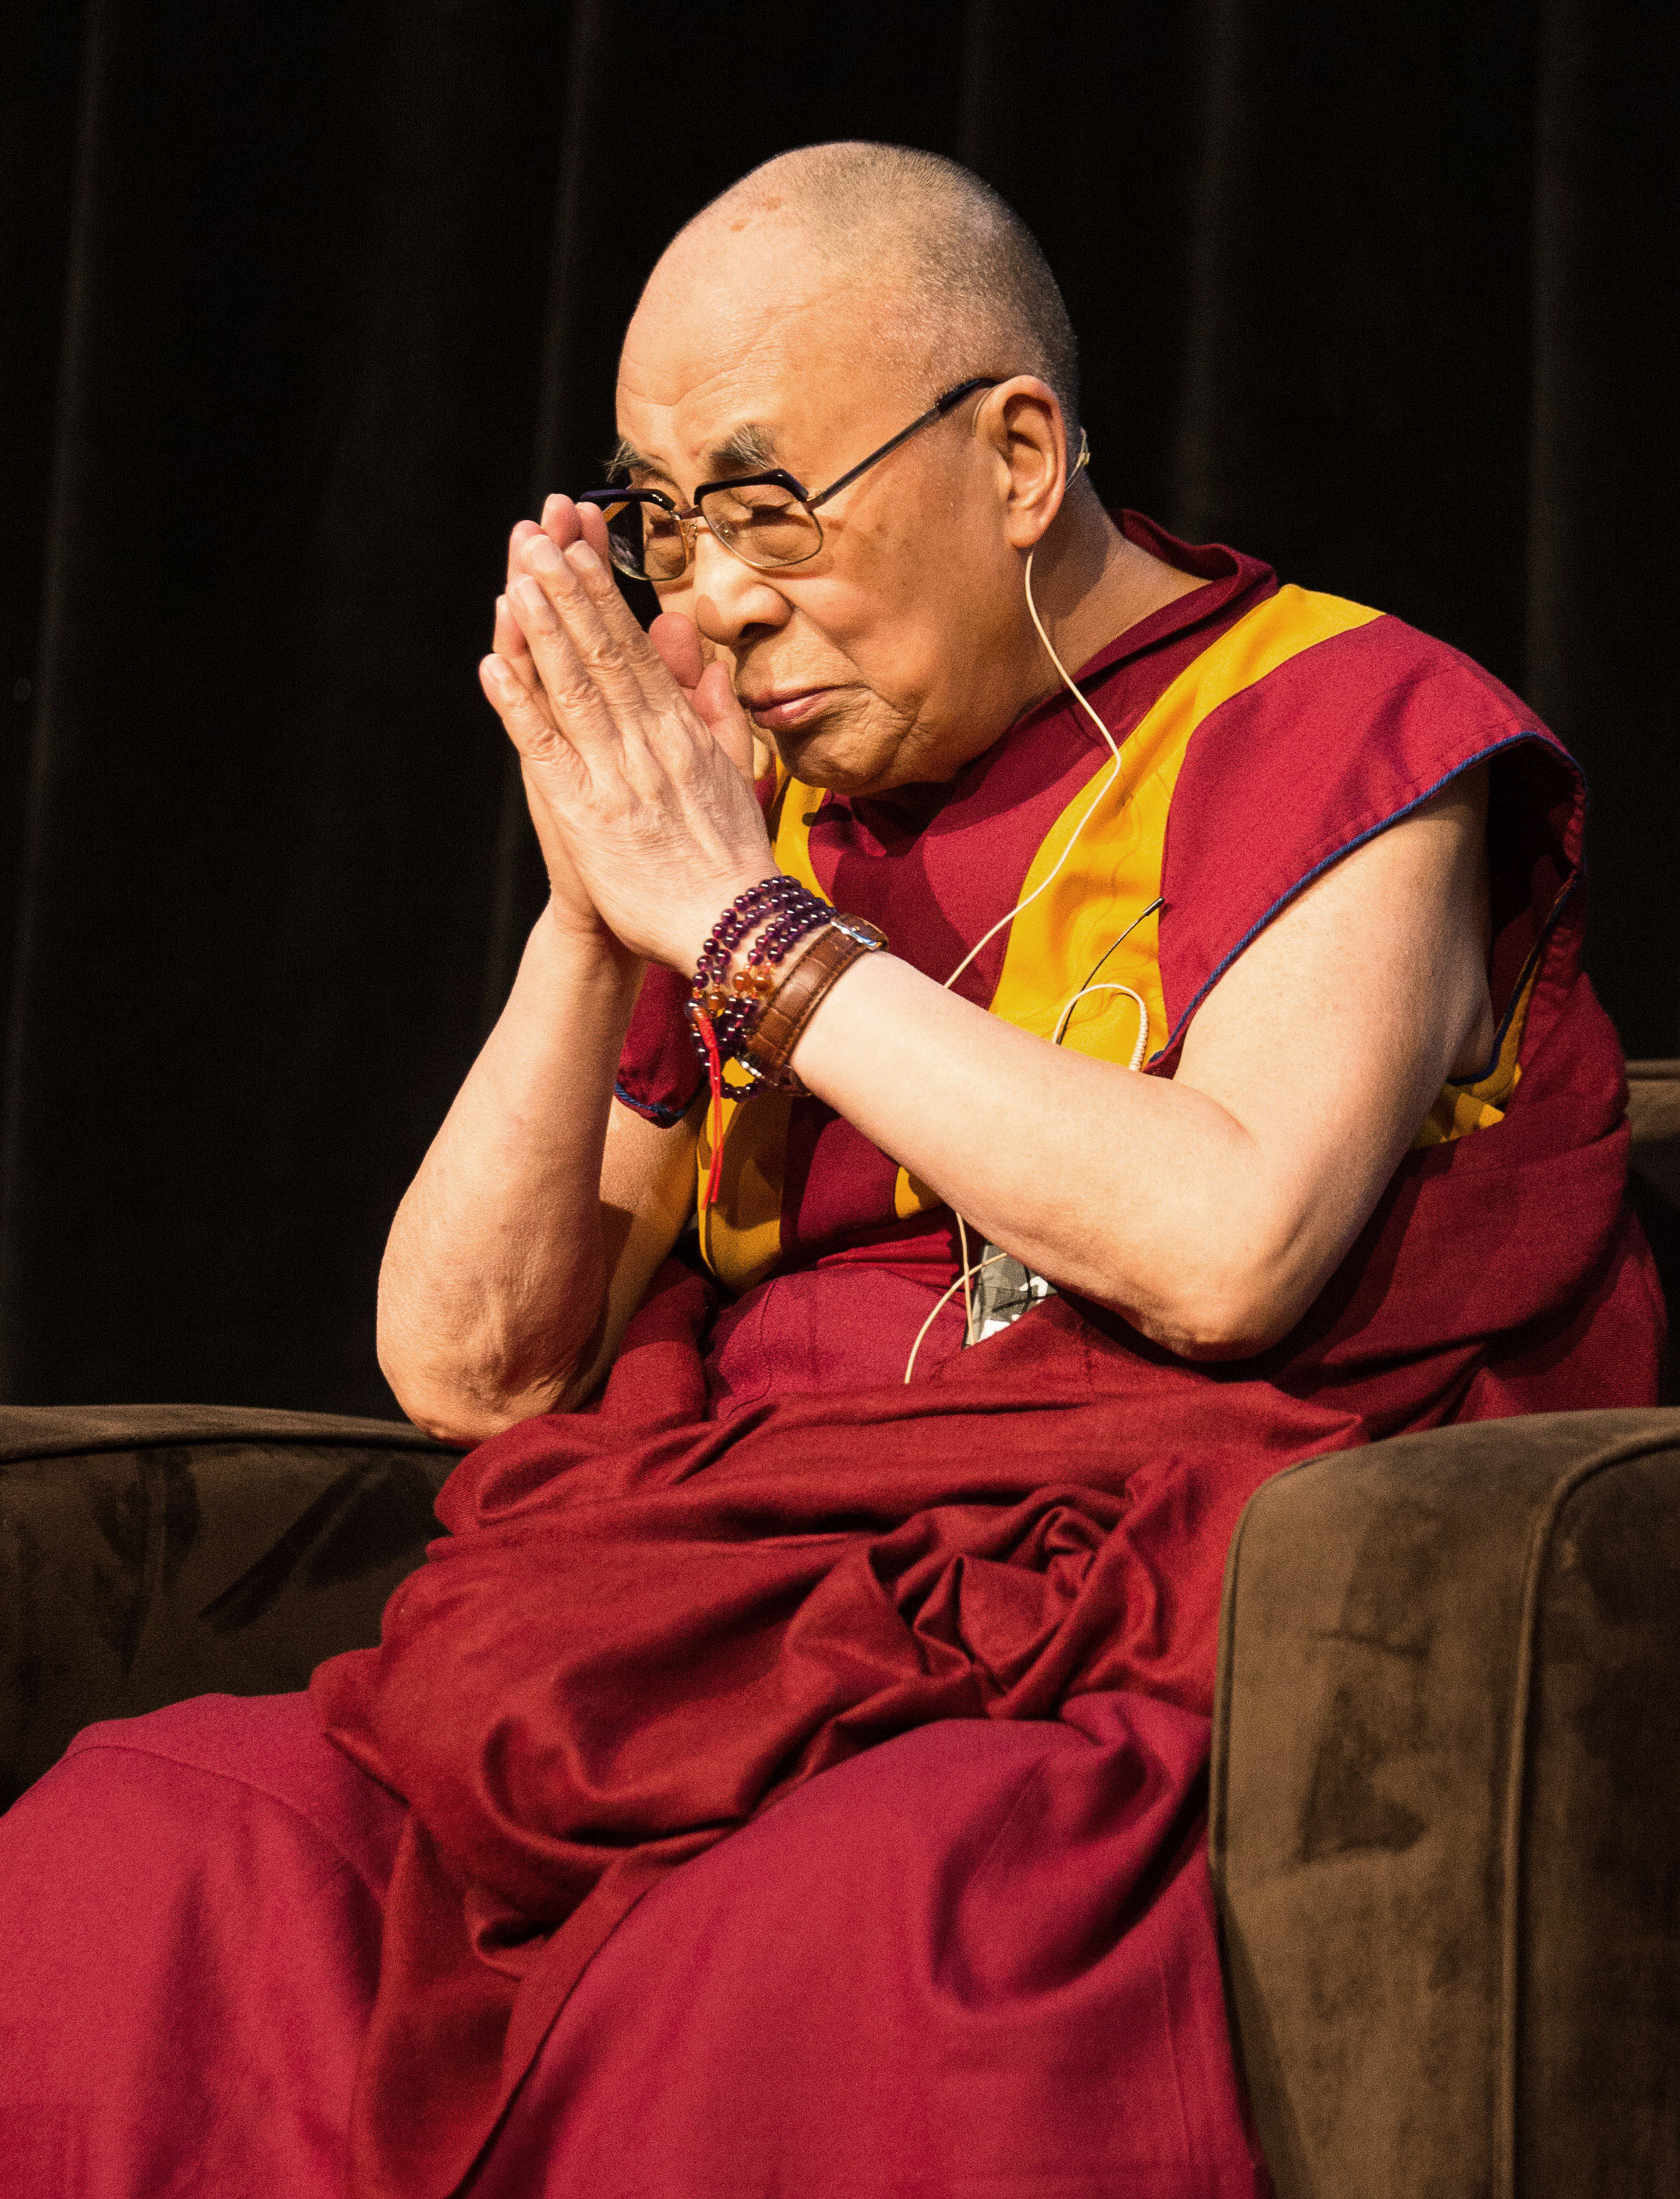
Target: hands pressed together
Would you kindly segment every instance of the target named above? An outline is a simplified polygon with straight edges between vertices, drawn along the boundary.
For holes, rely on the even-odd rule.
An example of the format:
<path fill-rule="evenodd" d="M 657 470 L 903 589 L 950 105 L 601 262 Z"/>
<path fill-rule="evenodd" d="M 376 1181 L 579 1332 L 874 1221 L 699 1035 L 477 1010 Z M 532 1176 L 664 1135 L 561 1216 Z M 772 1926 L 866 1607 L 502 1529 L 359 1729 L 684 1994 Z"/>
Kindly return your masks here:
<path fill-rule="evenodd" d="M 752 782 L 754 736 L 722 662 L 710 662 L 691 620 L 667 613 L 645 634 L 620 594 L 609 563 L 604 522 L 596 510 L 557 496 L 548 499 L 542 525 L 523 521 L 512 531 L 506 593 L 498 600 L 493 652 L 481 662 L 481 681 L 520 754 L 526 795 L 548 868 L 555 920 L 583 932 L 608 933 L 633 954 L 688 970 L 719 913 L 738 893 L 776 867 Z"/>

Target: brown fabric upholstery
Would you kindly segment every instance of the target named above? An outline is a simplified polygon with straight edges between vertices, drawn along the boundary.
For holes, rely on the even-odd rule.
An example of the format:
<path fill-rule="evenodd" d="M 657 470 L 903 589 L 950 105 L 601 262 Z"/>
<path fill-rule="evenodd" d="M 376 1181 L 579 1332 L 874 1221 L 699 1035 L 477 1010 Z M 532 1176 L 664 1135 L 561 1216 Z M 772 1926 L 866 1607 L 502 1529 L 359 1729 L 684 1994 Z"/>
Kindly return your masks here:
<path fill-rule="evenodd" d="M 1680 1410 L 1556 1414 L 1449 1428 L 1305 1463 L 1263 1488 L 1246 1509 L 1229 1557 L 1216 1722 L 1211 1850 L 1223 1921 L 1234 2030 L 1280 2199 L 1654 2199 L 1680 2188 Z"/>
<path fill-rule="evenodd" d="M 0 1408 L 0 1808 L 55 1760 L 79 1728 L 96 1719 L 139 1713 L 199 1693 L 277 1693 L 302 1687 L 317 1661 L 341 1649 L 376 1642 L 383 1601 L 438 1531 L 431 1502 L 458 1455 L 405 1425 L 237 1408 L 153 1406 Z"/>

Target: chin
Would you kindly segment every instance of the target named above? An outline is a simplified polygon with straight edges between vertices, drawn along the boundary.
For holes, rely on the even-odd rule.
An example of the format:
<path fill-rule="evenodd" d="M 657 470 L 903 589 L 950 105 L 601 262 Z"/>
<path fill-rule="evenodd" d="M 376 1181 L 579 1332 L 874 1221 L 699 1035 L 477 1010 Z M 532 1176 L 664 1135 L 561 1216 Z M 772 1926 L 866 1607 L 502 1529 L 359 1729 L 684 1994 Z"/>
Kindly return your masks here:
<path fill-rule="evenodd" d="M 826 715 L 792 732 L 769 736 L 789 773 L 801 782 L 849 796 L 865 794 L 878 790 L 890 780 L 891 752 L 884 755 L 878 743 L 860 743 L 854 730 Z"/>

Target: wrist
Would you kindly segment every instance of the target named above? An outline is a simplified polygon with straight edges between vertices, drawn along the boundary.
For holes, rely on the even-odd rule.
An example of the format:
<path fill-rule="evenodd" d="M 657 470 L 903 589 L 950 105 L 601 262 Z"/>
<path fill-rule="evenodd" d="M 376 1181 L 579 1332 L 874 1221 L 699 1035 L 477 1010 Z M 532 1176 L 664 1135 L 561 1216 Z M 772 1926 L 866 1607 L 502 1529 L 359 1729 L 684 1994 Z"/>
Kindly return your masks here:
<path fill-rule="evenodd" d="M 634 992 L 645 966 L 645 960 L 626 946 L 599 919 L 582 919 L 551 898 L 534 926 L 526 951 L 546 969 L 571 985 L 601 985 Z"/>
<path fill-rule="evenodd" d="M 715 935 L 717 926 L 740 898 L 749 895 L 754 888 L 783 875 L 773 864 L 743 872 L 733 882 L 715 889 L 715 899 L 709 899 L 685 913 L 671 966 L 683 975 L 692 975 Z"/>
<path fill-rule="evenodd" d="M 887 945 L 884 933 L 868 921 L 842 914 L 831 915 L 747 1026 L 738 1050 L 748 1067 L 773 1088 L 800 1094 L 807 1088 L 794 1066 L 794 1059 L 811 1024 L 834 987 L 860 960 L 879 952 Z"/>

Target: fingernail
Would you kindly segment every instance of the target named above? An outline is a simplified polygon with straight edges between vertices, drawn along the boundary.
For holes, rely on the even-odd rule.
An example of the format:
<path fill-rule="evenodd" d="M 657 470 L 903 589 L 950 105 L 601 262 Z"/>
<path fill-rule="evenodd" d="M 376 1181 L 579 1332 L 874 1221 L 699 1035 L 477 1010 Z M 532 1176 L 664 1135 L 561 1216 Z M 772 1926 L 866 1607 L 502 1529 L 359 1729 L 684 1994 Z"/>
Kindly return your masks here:
<path fill-rule="evenodd" d="M 551 569 L 560 563 L 560 554 L 547 534 L 540 534 L 531 542 L 525 553 L 527 563 L 540 569 Z"/>
<path fill-rule="evenodd" d="M 514 582 L 511 592 L 522 608 L 531 613 L 541 613 L 547 609 L 546 598 L 538 583 L 528 575 L 522 575 Z"/>
<path fill-rule="evenodd" d="M 580 540 L 570 546 L 566 555 L 575 569 L 592 573 L 599 569 L 599 561 L 586 542 Z"/>
<path fill-rule="evenodd" d="M 550 493 L 545 499 L 542 509 L 542 518 L 545 527 L 548 522 L 551 516 L 562 500 L 559 493 Z"/>

